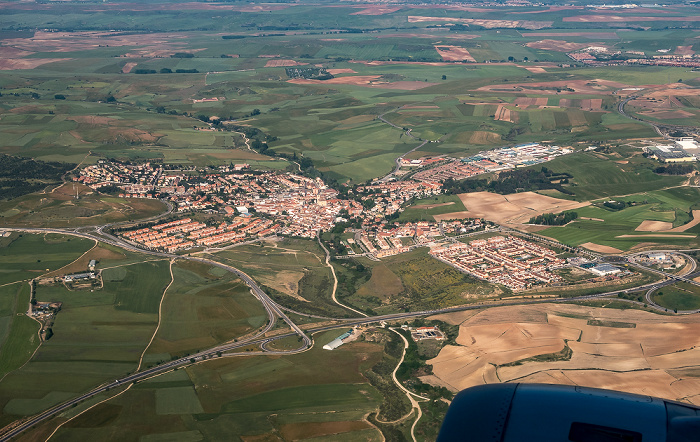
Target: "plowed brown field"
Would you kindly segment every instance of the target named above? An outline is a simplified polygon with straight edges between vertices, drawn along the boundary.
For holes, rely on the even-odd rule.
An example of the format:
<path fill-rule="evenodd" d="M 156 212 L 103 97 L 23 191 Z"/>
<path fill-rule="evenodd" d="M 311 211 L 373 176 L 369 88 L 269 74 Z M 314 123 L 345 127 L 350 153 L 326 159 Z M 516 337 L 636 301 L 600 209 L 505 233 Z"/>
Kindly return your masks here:
<path fill-rule="evenodd" d="M 497 307 L 474 314 L 455 313 L 434 317 L 448 322 L 461 324 L 457 345 L 446 345 L 435 358 L 427 362 L 433 366 L 433 375 L 423 377 L 423 381 L 457 390 L 480 384 L 496 382 L 541 382 L 613 389 L 700 404 L 700 378 L 696 374 L 700 368 L 700 315 L 670 317 L 637 310 L 622 310 L 555 304 L 543 304 L 530 306 Z M 559 353 L 566 345 L 571 349 L 571 357 L 526 360 L 534 356 Z"/>

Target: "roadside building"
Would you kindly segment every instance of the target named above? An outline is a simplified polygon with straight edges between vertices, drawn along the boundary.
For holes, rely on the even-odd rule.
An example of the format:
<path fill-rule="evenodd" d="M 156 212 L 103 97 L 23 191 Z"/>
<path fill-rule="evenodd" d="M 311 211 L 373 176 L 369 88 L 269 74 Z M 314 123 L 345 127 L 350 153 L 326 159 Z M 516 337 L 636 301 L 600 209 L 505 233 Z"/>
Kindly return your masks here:
<path fill-rule="evenodd" d="M 589 268 L 587 270 L 599 276 L 606 276 L 616 274 L 622 271 L 620 268 L 613 266 L 609 264 L 599 264 Z"/>
<path fill-rule="evenodd" d="M 687 162 L 691 162 L 696 161 L 696 157 L 690 154 L 680 147 L 672 145 L 657 145 L 646 149 L 650 156 L 662 162 L 670 163 Z"/>
<path fill-rule="evenodd" d="M 353 332 L 352 328 L 346 332 L 340 336 L 329 343 L 323 346 L 324 351 L 325 350 L 333 350 L 339 347 L 345 343 L 352 334 Z"/>
<path fill-rule="evenodd" d="M 445 340 L 446 338 L 445 334 L 439 330 L 438 326 L 434 326 L 430 327 L 418 327 L 412 330 L 411 331 L 411 335 L 414 341 L 427 340 L 427 339 L 438 340 Z"/>

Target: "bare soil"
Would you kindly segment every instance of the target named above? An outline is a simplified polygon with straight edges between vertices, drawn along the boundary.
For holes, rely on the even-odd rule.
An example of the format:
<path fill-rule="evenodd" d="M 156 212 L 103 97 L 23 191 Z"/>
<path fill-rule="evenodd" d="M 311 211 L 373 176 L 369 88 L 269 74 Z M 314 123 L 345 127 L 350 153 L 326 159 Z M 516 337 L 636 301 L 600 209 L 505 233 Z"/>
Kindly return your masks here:
<path fill-rule="evenodd" d="M 581 248 L 582 247 L 586 248 L 595 252 L 611 254 L 619 253 L 623 252 L 621 250 L 613 247 L 596 244 L 591 242 L 581 244 Z"/>
<path fill-rule="evenodd" d="M 309 63 L 296 62 L 298 61 L 287 59 L 279 59 L 277 60 L 271 60 L 267 61 L 265 67 L 286 67 L 295 66 L 306 65 Z"/>
<path fill-rule="evenodd" d="M 540 382 L 614 389 L 634 393 L 650 395 L 698 404 L 700 400 L 700 379 L 692 373 L 700 365 L 700 316 L 694 315 L 674 317 L 663 316 L 644 311 L 608 309 L 571 305 L 544 304 L 528 306 L 497 307 L 476 313 L 464 312 L 434 317 L 453 324 L 461 324 L 456 346 L 445 346 L 437 357 L 427 362 L 433 365 L 433 375 L 421 378 L 426 382 L 458 390 L 471 386 L 499 382 Z M 538 360 L 522 361 L 527 357 L 556 353 L 567 345 L 572 351 L 570 359 L 551 357 Z M 592 319 L 605 326 L 588 324 Z M 620 328 L 619 323 L 628 324 L 628 328 Z"/>
<path fill-rule="evenodd" d="M 547 50 L 562 52 L 569 52 L 577 50 L 594 45 L 598 45 L 601 43 L 579 43 L 569 42 L 561 40 L 555 40 L 547 39 L 534 42 L 527 43 L 526 46 L 533 48 Z"/>
<path fill-rule="evenodd" d="M 459 46 L 441 45 L 435 45 L 435 48 L 444 61 L 464 61 L 477 62 L 470 54 L 468 50 Z"/>
<path fill-rule="evenodd" d="M 557 213 L 586 206 L 590 204 L 555 198 L 531 192 L 524 192 L 507 195 L 503 195 L 487 192 L 476 192 L 458 195 L 466 208 L 470 218 L 482 218 L 502 224 L 526 224 L 531 217 L 546 213 Z M 454 219 L 459 218 L 454 214 L 435 215 L 435 220 Z"/>

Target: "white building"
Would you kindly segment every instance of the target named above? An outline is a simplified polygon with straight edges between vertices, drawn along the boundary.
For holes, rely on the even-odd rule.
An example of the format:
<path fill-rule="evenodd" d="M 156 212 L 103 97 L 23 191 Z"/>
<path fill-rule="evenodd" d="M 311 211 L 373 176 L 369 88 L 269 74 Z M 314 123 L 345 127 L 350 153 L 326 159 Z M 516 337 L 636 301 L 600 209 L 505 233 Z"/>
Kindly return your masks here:
<path fill-rule="evenodd" d="M 609 264 L 600 264 L 596 266 L 589 269 L 588 270 L 593 273 L 600 276 L 604 276 L 616 274 L 621 272 L 620 268 L 613 266 Z"/>
<path fill-rule="evenodd" d="M 323 346 L 324 351 L 325 350 L 333 350 L 339 347 L 344 344 L 347 339 L 352 335 L 353 331 L 352 329 L 351 329 L 346 332 L 340 336 L 329 343 Z"/>

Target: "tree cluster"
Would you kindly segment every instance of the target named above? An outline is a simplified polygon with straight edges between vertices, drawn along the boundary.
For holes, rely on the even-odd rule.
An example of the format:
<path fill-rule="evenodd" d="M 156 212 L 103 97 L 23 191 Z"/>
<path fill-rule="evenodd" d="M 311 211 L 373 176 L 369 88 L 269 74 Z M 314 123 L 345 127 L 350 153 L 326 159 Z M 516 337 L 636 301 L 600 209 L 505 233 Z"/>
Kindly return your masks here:
<path fill-rule="evenodd" d="M 610 200 L 603 203 L 603 205 L 607 208 L 616 211 L 624 209 L 630 203 L 623 201 L 618 201 Z"/>
<path fill-rule="evenodd" d="M 0 199 L 11 199 L 40 190 L 48 184 L 61 181 L 61 176 L 75 167 L 75 164 L 56 162 L 47 162 L 26 158 L 13 156 L 4 154 L 0 156 Z"/>
<path fill-rule="evenodd" d="M 685 175 L 691 173 L 696 170 L 695 164 L 671 164 L 667 166 L 660 166 L 654 169 L 655 174 L 678 175 Z"/>
<path fill-rule="evenodd" d="M 502 172 L 497 178 L 490 181 L 486 179 L 468 179 L 459 181 L 449 178 L 442 182 L 446 193 L 451 194 L 484 191 L 488 191 L 503 194 L 507 194 L 524 191 L 533 191 L 547 189 L 555 189 L 566 194 L 574 194 L 570 191 L 561 185 L 566 184 L 573 176 L 567 173 L 556 173 L 543 166 L 540 171 L 532 169 L 518 169 L 510 171 Z"/>
<path fill-rule="evenodd" d="M 558 214 L 551 213 L 547 213 L 530 218 L 529 223 L 532 224 L 559 226 L 564 225 L 577 218 L 578 218 L 577 212 L 571 211 L 569 212 L 565 212 Z"/>

